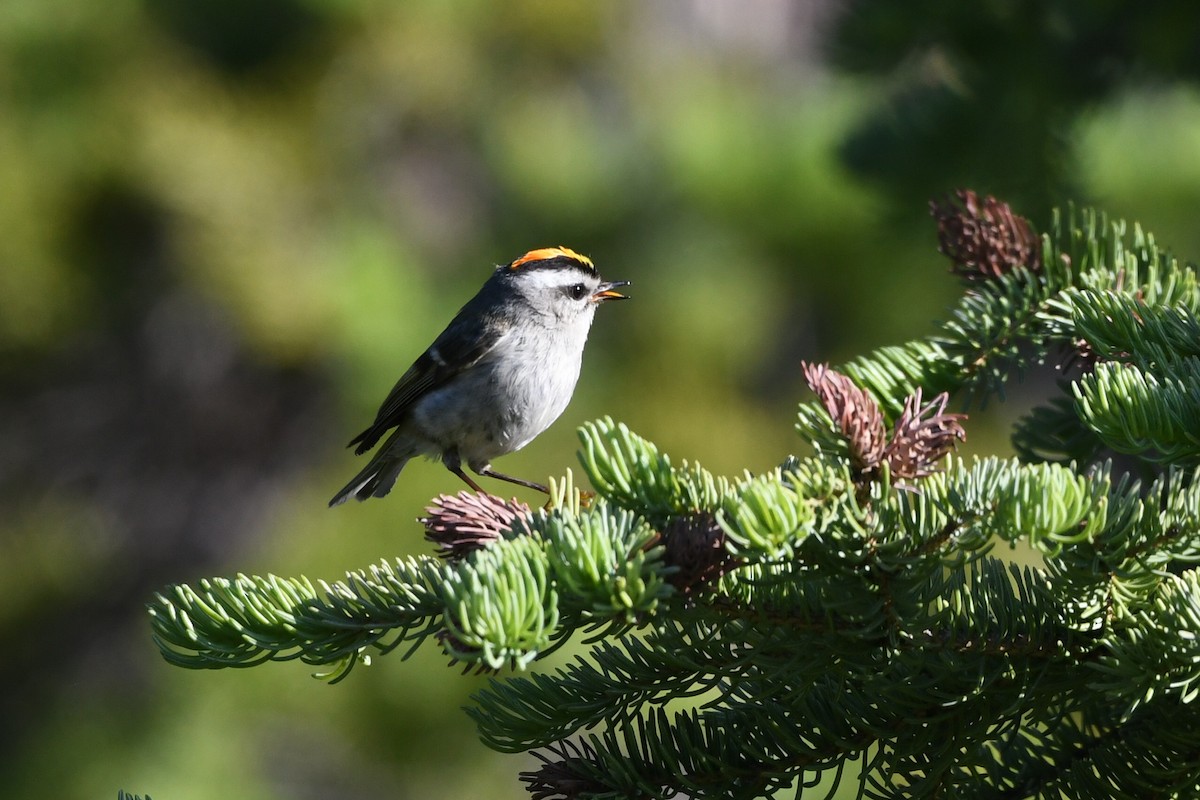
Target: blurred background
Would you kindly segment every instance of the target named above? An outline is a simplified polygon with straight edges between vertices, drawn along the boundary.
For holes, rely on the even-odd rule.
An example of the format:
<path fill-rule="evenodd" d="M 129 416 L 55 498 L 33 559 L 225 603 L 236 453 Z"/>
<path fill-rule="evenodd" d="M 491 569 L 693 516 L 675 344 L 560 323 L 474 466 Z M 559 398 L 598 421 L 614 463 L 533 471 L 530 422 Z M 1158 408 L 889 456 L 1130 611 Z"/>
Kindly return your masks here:
<path fill-rule="evenodd" d="M 163 585 L 244 571 L 332 579 L 381 559 L 425 550 L 416 518 L 432 495 L 461 488 L 438 464 L 413 463 L 388 500 L 326 510 L 326 501 L 363 463 L 342 446 L 368 423 L 392 383 L 496 265 L 538 246 L 562 244 L 591 255 L 607 278 L 632 280 L 634 301 L 600 311 L 575 401 L 551 431 L 498 468 L 537 480 L 575 466 L 576 425 L 608 413 L 668 451 L 723 473 L 765 470 L 799 447 L 792 431 L 800 359 L 842 361 L 873 347 L 923 335 L 960 292 L 938 253 L 926 201 L 963 185 L 1000 196 L 1043 228 L 1051 206 L 1073 197 L 1140 221 L 1184 258 L 1200 254 L 1200 93 L 1200 7 L 1190 2 L 1133 3 L 768 0 L 550 1 L 192 0 L 8 0 L 0 5 L 0 704 L 0 782 L 14 797 L 113 798 L 119 788 L 167 800 L 375 797 L 417 798 L 526 797 L 515 775 L 534 761 L 487 751 L 460 710 L 481 679 L 460 676 L 438 652 L 385 657 L 329 688 L 298 662 L 203 674 L 167 666 L 153 646 L 142 604 Z M 970 452 L 1008 452 L 1006 425 L 1034 399 L 1019 391 L 968 422 Z"/>

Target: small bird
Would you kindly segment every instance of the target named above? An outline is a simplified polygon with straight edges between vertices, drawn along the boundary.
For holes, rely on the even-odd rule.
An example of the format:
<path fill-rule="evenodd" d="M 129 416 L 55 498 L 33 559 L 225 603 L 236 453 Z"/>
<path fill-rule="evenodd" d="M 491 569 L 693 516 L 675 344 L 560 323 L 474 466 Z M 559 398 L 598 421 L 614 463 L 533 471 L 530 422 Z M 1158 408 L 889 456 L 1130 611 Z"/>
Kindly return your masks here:
<path fill-rule="evenodd" d="M 564 247 L 535 249 L 498 268 L 430 346 L 401 377 L 382 404 L 372 425 L 348 443 L 360 455 L 373 447 L 388 431 L 395 429 L 365 467 L 329 503 L 333 507 L 354 496 L 359 501 L 388 494 L 408 460 L 420 455 L 440 458 L 444 465 L 477 492 L 483 491 L 463 470 L 464 463 L 478 475 L 496 478 L 548 493 L 547 486 L 494 471 L 490 460 L 523 448 L 557 419 L 571 399 L 579 375 L 583 350 L 597 307 L 604 302 L 629 298 L 616 290 L 629 281 L 604 282 L 590 259 Z"/>

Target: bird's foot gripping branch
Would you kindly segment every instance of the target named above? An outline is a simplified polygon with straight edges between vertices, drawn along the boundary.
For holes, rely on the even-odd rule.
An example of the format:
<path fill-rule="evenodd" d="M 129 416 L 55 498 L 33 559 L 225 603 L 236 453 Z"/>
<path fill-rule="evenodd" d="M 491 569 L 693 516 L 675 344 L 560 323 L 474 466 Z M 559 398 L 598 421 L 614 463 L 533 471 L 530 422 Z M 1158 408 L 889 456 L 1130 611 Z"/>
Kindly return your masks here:
<path fill-rule="evenodd" d="M 796 426 L 808 452 L 765 474 L 726 478 L 666 457 L 651 442 L 606 419 L 583 427 L 581 461 L 597 496 L 585 505 L 568 474 L 543 510 L 467 492 L 434 501 L 423 523 L 437 555 L 381 563 L 330 585 L 292 578 L 242 576 L 167 588 L 150 606 L 156 640 L 170 662 L 194 668 L 241 667 L 298 657 L 338 681 L 369 655 L 433 645 L 469 668 L 524 670 L 579 631 L 589 647 L 553 673 L 497 677 L 470 709 L 485 742 L 500 751 L 535 751 L 543 766 L 521 775 L 533 797 L 759 797 L 826 779 L 818 792 L 854 773 L 859 795 L 874 797 L 1036 797 L 1195 796 L 1200 779 L 1200 574 L 1194 565 L 1200 554 L 1200 293 L 1195 272 L 1158 248 L 1150 236 L 1087 210 L 1056 215 L 1042 235 L 1002 203 L 963 192 L 934 208 L 942 246 L 968 291 L 930 337 L 877 351 L 834 370 L 816 364 L 802 367 L 817 399 L 801 405 Z M 1060 365 L 1059 390 L 1014 426 L 1015 458 L 958 459 L 948 453 L 963 436 L 962 415 L 946 413 L 946 392 L 972 401 L 998 394 L 1009 377 L 1046 361 Z M 1026 567 L 992 554 L 997 543 L 1024 547 Z"/>

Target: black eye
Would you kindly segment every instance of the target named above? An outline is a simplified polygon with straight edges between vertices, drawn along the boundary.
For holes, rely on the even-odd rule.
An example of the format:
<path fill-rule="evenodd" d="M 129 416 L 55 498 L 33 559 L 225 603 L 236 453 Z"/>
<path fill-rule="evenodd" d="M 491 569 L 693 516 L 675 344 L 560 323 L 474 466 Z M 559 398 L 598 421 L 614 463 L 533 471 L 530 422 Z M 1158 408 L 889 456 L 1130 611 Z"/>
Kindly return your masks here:
<path fill-rule="evenodd" d="M 566 288 L 566 292 L 573 300 L 582 300 L 588 293 L 587 287 L 581 283 L 577 283 Z"/>

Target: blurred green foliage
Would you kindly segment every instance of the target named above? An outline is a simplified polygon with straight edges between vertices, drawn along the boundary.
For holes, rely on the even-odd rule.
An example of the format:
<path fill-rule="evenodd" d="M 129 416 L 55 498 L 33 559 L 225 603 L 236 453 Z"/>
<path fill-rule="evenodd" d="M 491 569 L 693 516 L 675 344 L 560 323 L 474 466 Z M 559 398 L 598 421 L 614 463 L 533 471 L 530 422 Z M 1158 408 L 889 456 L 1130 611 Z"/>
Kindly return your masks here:
<path fill-rule="evenodd" d="M 337 793 L 426 798 L 522 796 L 509 761 L 476 746 L 461 706 L 474 685 L 425 655 L 404 669 L 363 669 L 334 690 L 310 681 L 300 665 L 232 674 L 191 674 L 160 663 L 143 625 L 142 602 L 156 586 L 235 569 L 329 576 L 422 545 L 414 519 L 430 496 L 459 487 L 439 466 L 414 465 L 388 500 L 327 512 L 325 500 L 360 465 L 340 446 L 367 421 L 393 381 L 496 264 L 537 246 L 564 244 L 591 255 L 607 277 L 633 280 L 634 303 L 600 314 L 577 397 L 555 428 L 499 466 L 521 476 L 557 474 L 574 459 L 576 424 L 607 413 L 718 472 L 767 469 L 788 453 L 800 358 L 835 361 L 924 332 L 957 290 L 934 251 L 933 225 L 919 221 L 927 197 L 964 185 L 999 194 L 1033 219 L 1069 192 L 1141 221 L 1177 252 L 1200 252 L 1193 210 L 1200 197 L 1196 9 L 1179 1 L 1136 12 L 1117 4 L 991 3 L 965 11 L 952 4 L 822 3 L 639 3 L 252 0 L 248 2 L 10 0 L 0 6 L 0 567 L 1 783 L 18 795 L 53 787 L 60 798 L 112 797 L 119 788 L 160 797 L 320 798 Z M 989 450 L 1006 447 L 974 416 L 970 444 Z"/>

